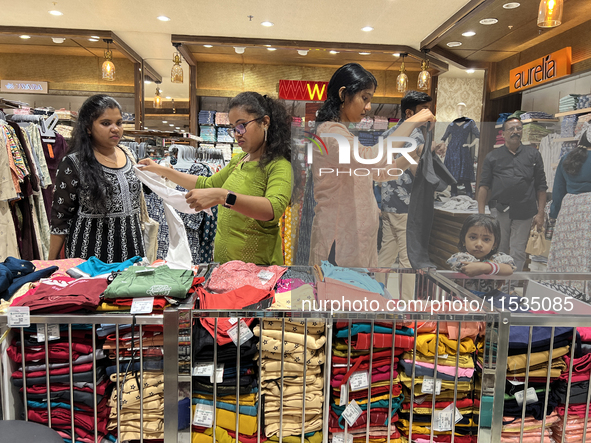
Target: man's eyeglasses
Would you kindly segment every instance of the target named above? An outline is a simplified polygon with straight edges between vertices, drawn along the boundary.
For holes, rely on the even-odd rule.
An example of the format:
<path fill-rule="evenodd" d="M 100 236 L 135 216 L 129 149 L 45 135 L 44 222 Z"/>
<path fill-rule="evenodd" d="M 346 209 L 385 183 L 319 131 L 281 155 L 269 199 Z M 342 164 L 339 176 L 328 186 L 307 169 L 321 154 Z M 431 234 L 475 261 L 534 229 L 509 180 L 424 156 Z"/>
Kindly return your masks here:
<path fill-rule="evenodd" d="M 245 123 L 242 123 L 237 125 L 233 128 L 228 129 L 228 134 L 234 138 L 238 135 L 242 136 L 243 135 L 244 135 L 246 131 L 246 127 L 252 122 L 262 119 L 262 117 L 258 117 Z"/>

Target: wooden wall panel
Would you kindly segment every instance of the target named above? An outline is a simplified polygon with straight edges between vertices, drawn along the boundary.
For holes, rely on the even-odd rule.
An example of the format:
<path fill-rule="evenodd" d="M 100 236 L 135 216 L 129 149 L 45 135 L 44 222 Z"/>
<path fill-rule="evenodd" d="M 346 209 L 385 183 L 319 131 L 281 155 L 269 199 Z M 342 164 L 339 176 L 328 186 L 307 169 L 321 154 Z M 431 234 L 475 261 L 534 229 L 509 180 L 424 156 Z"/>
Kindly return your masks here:
<path fill-rule="evenodd" d="M 41 54 L 20 54 L 0 53 L 0 79 L 40 81 L 48 81 L 50 90 L 113 92 L 121 92 L 134 93 L 134 73 L 133 64 L 126 59 L 119 59 L 114 60 L 116 68 L 116 79 L 112 82 L 102 80 L 101 68 L 103 60 L 102 58 L 90 56 L 86 57 L 64 56 Z"/>

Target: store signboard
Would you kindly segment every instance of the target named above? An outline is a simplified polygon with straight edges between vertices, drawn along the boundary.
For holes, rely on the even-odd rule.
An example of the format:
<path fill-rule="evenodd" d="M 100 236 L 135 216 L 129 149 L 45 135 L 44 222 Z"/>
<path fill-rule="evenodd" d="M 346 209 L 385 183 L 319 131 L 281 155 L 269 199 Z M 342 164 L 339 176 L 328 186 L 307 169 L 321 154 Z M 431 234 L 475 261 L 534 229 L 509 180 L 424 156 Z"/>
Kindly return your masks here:
<path fill-rule="evenodd" d="M 279 98 L 287 100 L 316 101 L 322 101 L 326 100 L 327 94 L 328 82 L 312 81 L 286 80 L 279 80 Z"/>
<path fill-rule="evenodd" d="M 540 85 L 547 82 L 571 74 L 572 51 L 571 47 L 567 47 L 555 52 L 544 56 L 536 60 L 511 70 L 510 73 L 510 93 L 516 92 Z"/>
<path fill-rule="evenodd" d="M 0 92 L 17 93 L 42 94 L 48 94 L 48 82 L 29 81 L 11 80 L 0 80 Z"/>

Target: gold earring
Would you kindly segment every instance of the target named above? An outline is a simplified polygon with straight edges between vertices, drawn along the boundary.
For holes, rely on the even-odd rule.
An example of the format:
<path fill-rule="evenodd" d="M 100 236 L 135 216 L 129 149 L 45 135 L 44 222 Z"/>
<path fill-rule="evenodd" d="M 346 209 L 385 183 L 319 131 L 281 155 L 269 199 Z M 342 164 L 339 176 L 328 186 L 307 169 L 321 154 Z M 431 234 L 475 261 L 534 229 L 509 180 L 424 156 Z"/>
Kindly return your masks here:
<path fill-rule="evenodd" d="M 264 128 L 264 141 L 267 142 L 267 138 L 268 128 Z"/>

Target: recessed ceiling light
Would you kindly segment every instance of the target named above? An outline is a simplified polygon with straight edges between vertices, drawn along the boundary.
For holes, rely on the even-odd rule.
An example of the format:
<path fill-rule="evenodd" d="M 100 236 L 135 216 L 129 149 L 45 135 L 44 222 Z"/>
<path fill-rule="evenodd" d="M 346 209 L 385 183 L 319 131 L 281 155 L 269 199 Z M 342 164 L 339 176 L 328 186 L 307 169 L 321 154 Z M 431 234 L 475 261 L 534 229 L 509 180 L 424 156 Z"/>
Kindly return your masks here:
<path fill-rule="evenodd" d="M 298 54 L 302 56 L 306 56 L 308 54 L 309 50 L 297 50 Z"/>
<path fill-rule="evenodd" d="M 169 126 L 174 127 L 174 124 L 169 124 Z"/>
<path fill-rule="evenodd" d="M 265 21 L 260 24 L 265 27 L 270 27 L 274 26 L 274 23 L 273 23 L 269 21 Z"/>
<path fill-rule="evenodd" d="M 99 40 L 100 39 L 93 38 L 89 38 L 88 41 L 93 42 L 98 42 Z"/>
<path fill-rule="evenodd" d="M 23 39 L 29 39 L 32 38 L 28 35 L 20 35 L 20 38 Z"/>
<path fill-rule="evenodd" d="M 64 14 L 61 12 L 56 10 L 53 10 L 49 11 L 50 14 L 54 16 L 61 16 Z"/>
<path fill-rule="evenodd" d="M 470 37 L 475 35 L 477 34 L 473 31 L 470 31 L 462 33 L 462 36 L 466 37 Z"/>
<path fill-rule="evenodd" d="M 332 55 L 337 54 L 340 52 L 332 50 L 331 49 L 330 54 L 334 54 Z"/>
<path fill-rule="evenodd" d="M 269 51 L 275 51 L 276 49 L 277 48 L 269 47 L 266 49 Z"/>
<path fill-rule="evenodd" d="M 214 46 L 212 45 L 202 45 L 206 48 L 211 48 Z"/>
<path fill-rule="evenodd" d="M 180 129 L 180 127 L 175 127 L 176 129 Z"/>
<path fill-rule="evenodd" d="M 148 128 L 149 127 L 145 127 L 143 128 L 147 130 Z"/>
<path fill-rule="evenodd" d="M 152 82 L 148 80 L 146 80 L 143 82 L 147 85 L 150 85 Z"/>
<path fill-rule="evenodd" d="M 164 97 L 168 100 L 169 100 L 173 97 L 168 96 Z"/>
<path fill-rule="evenodd" d="M 158 20 L 166 22 L 172 20 L 169 17 L 165 16 L 158 16 L 157 18 Z"/>
<path fill-rule="evenodd" d="M 100 38 L 99 36 L 91 36 L 91 38 L 97 39 L 101 39 Z"/>
<path fill-rule="evenodd" d="M 168 122 L 165 120 L 161 122 L 164 124 L 165 124 Z"/>
<path fill-rule="evenodd" d="M 368 52 L 359 52 L 359 55 L 369 55 L 372 53 Z"/>
<path fill-rule="evenodd" d="M 466 73 L 471 74 L 472 74 L 476 71 L 473 69 L 468 69 L 467 68 Z"/>
<path fill-rule="evenodd" d="M 263 45 L 266 47 L 271 47 L 271 45 Z"/>
<path fill-rule="evenodd" d="M 511 2 L 503 5 L 503 8 L 506 9 L 514 9 L 519 7 L 520 5 L 520 3 L 516 2 Z"/>
<path fill-rule="evenodd" d="M 451 42 L 447 43 L 447 46 L 450 47 L 457 47 L 462 45 L 462 43 L 461 42 L 453 41 L 455 42 Z"/>
<path fill-rule="evenodd" d="M 369 32 L 374 30 L 374 28 L 369 26 L 365 26 L 367 27 L 363 27 L 361 30 L 365 32 Z"/>
<path fill-rule="evenodd" d="M 483 25 L 493 25 L 497 23 L 498 23 L 498 19 L 494 18 L 487 18 L 486 19 L 482 19 L 479 23 Z"/>
<path fill-rule="evenodd" d="M 393 53 L 392 55 L 396 57 L 399 57 L 400 55 L 400 53 Z"/>

